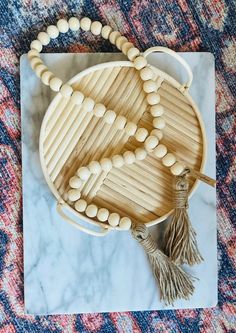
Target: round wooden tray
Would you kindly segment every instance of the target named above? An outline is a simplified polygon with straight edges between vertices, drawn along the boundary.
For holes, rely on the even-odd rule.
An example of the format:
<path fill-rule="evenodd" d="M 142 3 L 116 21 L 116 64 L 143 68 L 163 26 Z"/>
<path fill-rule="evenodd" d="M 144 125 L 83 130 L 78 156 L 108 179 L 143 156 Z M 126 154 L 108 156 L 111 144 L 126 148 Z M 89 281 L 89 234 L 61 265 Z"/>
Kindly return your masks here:
<path fill-rule="evenodd" d="M 87 165 L 90 161 L 120 153 L 128 149 L 133 150 L 142 144 L 136 141 L 133 137 L 128 138 L 124 131 L 116 130 L 113 125 L 108 125 L 101 119 L 97 118 L 90 113 L 86 113 L 81 106 L 74 106 L 69 97 L 65 98 L 57 94 L 48 108 L 43 120 L 40 136 L 40 157 L 43 171 L 47 182 L 56 199 L 77 216 L 88 222 L 104 227 L 108 230 L 113 228 L 75 211 L 71 202 L 67 202 L 64 195 L 68 189 L 68 181 L 80 166 Z M 111 212 L 116 212 L 123 216 L 128 216 L 134 221 L 143 222 L 149 226 L 161 222 L 171 214 L 173 209 L 172 200 L 172 184 L 173 176 L 167 168 L 153 154 L 149 154 L 145 160 L 136 162 L 132 165 L 126 165 L 120 169 L 114 168 L 109 172 L 91 176 L 83 188 L 82 195 L 87 201 L 95 203 L 100 207 L 105 207 Z M 145 94 L 142 89 L 143 83 L 130 61 L 119 61 L 97 65 L 81 72 L 69 81 L 75 90 L 79 90 L 96 101 L 102 103 L 108 108 L 136 123 L 140 126 L 152 130 L 152 118 L 149 112 Z M 165 109 L 164 117 L 166 125 L 162 142 L 167 146 L 169 151 L 174 152 L 178 159 L 197 171 L 203 171 L 206 157 L 206 139 L 204 125 L 197 107 L 188 92 L 182 93 L 181 89 L 182 85 L 167 74 L 154 67 L 156 75 L 155 79 L 158 85 L 158 92 L 161 97 L 160 103 Z M 190 195 L 196 188 L 198 181 L 190 177 Z"/>

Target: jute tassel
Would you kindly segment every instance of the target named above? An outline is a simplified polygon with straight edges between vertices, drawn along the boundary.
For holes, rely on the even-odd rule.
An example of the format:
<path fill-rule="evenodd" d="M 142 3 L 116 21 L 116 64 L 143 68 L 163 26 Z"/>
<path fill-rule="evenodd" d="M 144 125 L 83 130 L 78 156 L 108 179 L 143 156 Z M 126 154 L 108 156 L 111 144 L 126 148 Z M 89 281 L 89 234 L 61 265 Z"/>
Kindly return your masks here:
<path fill-rule="evenodd" d="M 179 176 L 175 177 L 173 198 L 174 197 L 175 210 L 171 221 L 166 231 L 165 236 L 165 252 L 169 257 L 173 261 L 177 264 L 186 264 L 190 265 L 199 264 L 203 259 L 197 247 L 196 234 L 192 226 L 187 212 L 188 206 L 188 188 L 189 186 L 187 178 L 188 169 Z"/>
<path fill-rule="evenodd" d="M 191 277 L 186 273 L 179 267 L 170 261 L 170 260 L 162 251 L 158 249 L 156 243 L 152 237 L 146 226 L 143 224 L 137 224 L 132 227 L 132 234 L 135 239 L 142 245 L 148 256 L 155 278 L 159 286 L 160 290 L 160 295 L 161 299 L 165 301 L 166 304 L 173 304 L 174 301 L 181 298 L 187 299 L 193 294 L 194 288 Z"/>

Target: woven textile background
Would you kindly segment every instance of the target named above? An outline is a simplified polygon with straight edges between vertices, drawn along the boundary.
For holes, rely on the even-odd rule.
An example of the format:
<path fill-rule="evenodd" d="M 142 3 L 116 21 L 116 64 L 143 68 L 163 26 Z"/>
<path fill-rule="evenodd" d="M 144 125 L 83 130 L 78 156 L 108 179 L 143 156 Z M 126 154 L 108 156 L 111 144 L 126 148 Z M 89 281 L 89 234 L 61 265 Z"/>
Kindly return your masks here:
<path fill-rule="evenodd" d="M 235 273 L 236 259 L 235 252 L 236 236 L 234 223 L 236 219 L 235 194 L 235 139 L 234 98 L 236 94 L 236 84 L 234 80 L 235 64 L 235 35 L 234 37 L 236 14 L 234 0 L 162 0 L 110 1 L 16 0 L 0 0 L 0 7 L 0 333 L 23 332 L 68 332 L 123 333 L 182 332 L 235 332 L 236 325 L 235 286 L 236 282 Z M 158 44 L 170 47 L 177 51 L 209 51 L 215 54 L 216 66 L 217 157 L 218 199 L 218 247 L 219 269 L 219 303 L 217 307 L 208 309 L 100 314 L 37 316 L 24 315 L 23 282 L 23 247 L 22 224 L 21 175 L 21 149 L 19 57 L 27 52 L 32 39 L 49 24 L 55 23 L 58 18 L 73 16 L 87 15 L 93 19 L 97 19 L 117 29 L 142 50 Z M 116 50 L 107 42 L 84 33 L 76 37 L 74 33 L 69 33 L 50 45 L 45 51 L 62 52 L 84 52 L 111 51 Z"/>

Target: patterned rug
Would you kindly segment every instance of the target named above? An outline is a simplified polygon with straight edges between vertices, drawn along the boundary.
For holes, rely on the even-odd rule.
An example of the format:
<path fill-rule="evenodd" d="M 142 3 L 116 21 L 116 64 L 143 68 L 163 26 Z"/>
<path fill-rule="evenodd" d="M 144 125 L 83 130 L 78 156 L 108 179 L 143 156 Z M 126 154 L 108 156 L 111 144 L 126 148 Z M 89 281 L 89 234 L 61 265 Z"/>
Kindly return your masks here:
<path fill-rule="evenodd" d="M 76 332 L 117 333 L 188 332 L 202 332 L 207 333 L 220 332 L 235 332 L 236 324 L 235 288 L 236 280 L 235 276 L 236 256 L 235 246 L 236 236 L 234 223 L 236 220 L 235 171 L 236 167 L 235 154 L 235 137 L 236 129 L 234 115 L 234 101 L 236 85 L 234 79 L 235 69 L 235 0 L 161 0 L 157 1 L 145 0 L 127 1 L 98 0 L 94 1 L 54 0 L 1 0 L 0 5 L 0 175 L 0 333 L 22 332 Z M 32 316 L 24 315 L 23 270 L 22 206 L 21 193 L 21 156 L 19 62 L 20 56 L 28 51 L 30 41 L 49 24 L 55 23 L 58 18 L 72 16 L 85 15 L 111 25 L 125 35 L 142 50 L 158 44 L 170 47 L 177 51 L 208 51 L 214 53 L 216 62 L 216 86 L 217 170 L 218 188 L 217 192 L 219 280 L 219 303 L 215 308 L 190 310 L 74 315 Z M 80 52 L 115 51 L 108 42 L 83 34 L 77 38 L 71 34 L 64 36 L 46 50 L 56 52 Z"/>

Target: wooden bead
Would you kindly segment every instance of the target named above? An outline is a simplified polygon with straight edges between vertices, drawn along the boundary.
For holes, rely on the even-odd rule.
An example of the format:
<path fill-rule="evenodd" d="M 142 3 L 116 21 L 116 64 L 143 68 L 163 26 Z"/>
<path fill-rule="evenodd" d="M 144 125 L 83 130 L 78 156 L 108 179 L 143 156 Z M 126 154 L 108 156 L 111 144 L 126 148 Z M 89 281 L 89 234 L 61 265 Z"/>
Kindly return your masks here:
<path fill-rule="evenodd" d="M 79 91 L 75 91 L 72 93 L 71 100 L 75 105 L 80 105 L 82 104 L 84 99 L 84 95 Z"/>
<path fill-rule="evenodd" d="M 60 89 L 63 83 L 62 80 L 56 77 L 54 77 L 50 80 L 49 85 L 50 87 L 53 91 L 58 92 Z"/>
<path fill-rule="evenodd" d="M 121 219 L 119 223 L 120 228 L 124 230 L 129 230 L 131 226 L 132 222 L 131 222 L 130 218 L 126 217 L 125 217 L 121 218 Z"/>
<path fill-rule="evenodd" d="M 63 84 L 60 89 L 60 94 L 61 92 L 62 96 L 67 97 L 71 96 L 73 92 L 73 88 L 68 84 Z"/>
<path fill-rule="evenodd" d="M 78 198 L 79 200 L 81 196 L 81 192 L 79 190 L 75 189 L 70 189 L 72 190 L 69 190 L 67 194 L 68 194 L 68 199 L 73 202 L 78 200 Z"/>
<path fill-rule="evenodd" d="M 151 113 L 153 117 L 157 117 L 160 116 L 164 113 L 164 109 L 162 105 L 158 104 L 151 106 L 150 109 L 150 113 Z"/>
<path fill-rule="evenodd" d="M 98 21 L 94 21 L 93 23 L 92 21 L 91 28 L 91 32 L 94 34 L 92 35 L 98 36 L 101 32 L 102 28 L 102 24 Z"/>
<path fill-rule="evenodd" d="M 85 181 L 89 178 L 91 173 L 89 169 L 86 167 L 80 167 L 77 171 L 77 175 L 83 180 Z"/>
<path fill-rule="evenodd" d="M 120 50 L 121 50 L 124 43 L 128 42 L 127 38 L 123 36 L 121 36 L 117 38 L 116 43 L 116 47 Z"/>
<path fill-rule="evenodd" d="M 140 51 L 135 47 L 133 47 L 129 49 L 127 53 L 127 56 L 130 61 L 134 61 L 134 59 L 140 55 Z"/>
<path fill-rule="evenodd" d="M 125 125 L 126 125 L 126 121 L 127 121 L 125 117 L 123 116 L 117 116 L 116 120 L 115 121 L 115 126 L 120 130 L 124 129 Z"/>
<path fill-rule="evenodd" d="M 121 36 L 120 32 L 116 31 L 112 31 L 109 35 L 109 41 L 113 44 L 115 45 L 116 44 L 116 40 Z"/>
<path fill-rule="evenodd" d="M 83 182 L 82 181 L 79 177 L 75 176 L 74 176 L 70 178 L 69 183 L 70 187 L 76 189 L 80 188 Z"/>
<path fill-rule="evenodd" d="M 174 165 L 175 161 L 176 163 L 176 158 L 174 154 L 170 153 L 169 153 L 165 155 L 162 160 L 163 165 L 169 167 L 173 165 Z"/>
<path fill-rule="evenodd" d="M 47 66 L 44 65 L 44 64 L 40 64 L 35 67 L 35 72 L 37 76 L 37 77 L 41 78 L 42 74 L 48 70 Z"/>
<path fill-rule="evenodd" d="M 156 148 L 157 144 L 158 146 L 159 141 L 157 137 L 155 136 L 149 136 L 145 141 L 144 145 L 147 150 L 151 150 L 155 148 Z"/>
<path fill-rule="evenodd" d="M 129 50 L 130 49 L 134 47 L 133 43 L 129 42 L 124 43 L 121 48 L 121 49 L 123 53 L 123 54 L 127 55 L 127 53 Z"/>
<path fill-rule="evenodd" d="M 28 59 L 31 60 L 33 58 L 40 58 L 40 55 L 38 51 L 34 49 L 31 49 L 27 54 Z"/>
<path fill-rule="evenodd" d="M 106 25 L 102 27 L 101 34 L 104 39 L 108 39 L 111 32 L 112 32 L 112 28 L 110 26 Z"/>
<path fill-rule="evenodd" d="M 152 130 L 150 134 L 156 136 L 159 140 L 160 141 L 163 137 L 163 132 L 162 131 L 158 129 L 153 129 L 155 130 Z"/>
<path fill-rule="evenodd" d="M 137 148 L 135 151 L 135 156 L 137 160 L 144 160 L 146 158 L 147 154 L 146 150 L 142 148 Z"/>
<path fill-rule="evenodd" d="M 91 112 L 93 110 L 95 103 L 93 99 L 89 97 L 86 97 L 83 102 L 83 107 L 87 112 Z"/>
<path fill-rule="evenodd" d="M 108 223 L 112 226 L 114 227 L 118 225 L 120 220 L 120 218 L 119 214 L 115 213 L 111 213 L 108 218 Z"/>
<path fill-rule="evenodd" d="M 32 49 L 35 49 L 36 51 L 41 52 L 42 50 L 42 43 L 38 40 L 33 40 L 30 45 L 31 50 Z"/>
<path fill-rule="evenodd" d="M 150 80 L 153 79 L 154 75 L 153 70 L 151 68 L 147 67 L 146 67 L 142 69 L 141 68 L 140 75 L 141 79 L 144 81 Z"/>
<path fill-rule="evenodd" d="M 112 168 L 112 163 L 110 159 L 108 158 L 103 158 L 102 160 L 101 158 L 100 164 L 103 171 L 107 172 L 111 170 Z"/>
<path fill-rule="evenodd" d="M 108 221 L 107 220 L 109 216 L 109 211 L 105 208 L 100 208 L 98 211 L 97 216 L 98 220 L 102 222 Z"/>
<path fill-rule="evenodd" d="M 116 113 L 114 111 L 110 110 L 109 110 L 105 112 L 104 117 L 104 121 L 108 124 L 113 124 L 116 118 Z"/>
<path fill-rule="evenodd" d="M 101 171 L 102 170 L 101 167 L 100 163 L 97 161 L 92 161 L 90 162 L 88 167 L 91 173 L 94 174 L 99 174 Z"/>
<path fill-rule="evenodd" d="M 147 101 L 149 105 L 154 105 L 160 102 L 160 98 L 159 94 L 158 94 L 154 92 L 150 93 L 147 95 Z"/>
<path fill-rule="evenodd" d="M 54 77 L 54 74 L 53 73 L 49 71 L 45 71 L 44 73 L 43 71 L 41 78 L 42 82 L 46 85 L 49 85 L 50 80 Z"/>
<path fill-rule="evenodd" d="M 119 168 L 123 166 L 124 164 L 124 158 L 120 155 L 114 155 L 112 158 L 112 163 L 114 167 Z"/>
<path fill-rule="evenodd" d="M 84 212 L 85 211 L 87 206 L 87 202 L 83 199 L 79 199 L 81 200 L 76 201 L 75 206 L 76 211 L 80 212 Z"/>
<path fill-rule="evenodd" d="M 139 128 L 136 133 L 135 136 L 136 140 L 140 142 L 144 142 L 147 136 L 148 136 L 148 132 L 147 129 L 143 128 Z"/>
<path fill-rule="evenodd" d="M 96 205 L 92 204 L 88 205 L 85 211 L 85 212 L 88 217 L 92 217 L 91 218 L 96 216 L 97 215 L 98 207 Z"/>
<path fill-rule="evenodd" d="M 37 37 L 37 38 L 41 43 L 41 44 L 45 46 L 49 44 L 50 43 L 50 39 L 49 35 L 45 32 L 40 32 Z"/>
<path fill-rule="evenodd" d="M 59 36 L 59 32 L 58 28 L 54 25 L 51 25 L 47 27 L 47 32 L 50 38 L 53 39 L 57 38 Z"/>
<path fill-rule="evenodd" d="M 165 120 L 163 118 L 159 117 L 158 118 L 154 118 L 153 121 L 153 126 L 158 129 L 162 129 L 164 128 L 166 124 L 165 125 Z"/>
<path fill-rule="evenodd" d="M 155 148 L 153 152 L 156 157 L 160 158 L 164 157 L 167 153 L 167 149 L 165 145 L 161 144 L 159 145 Z"/>
<path fill-rule="evenodd" d="M 147 65 L 147 61 L 146 58 L 143 57 L 143 56 L 139 56 L 135 58 L 134 61 L 134 66 L 137 70 L 141 70 L 143 68 Z"/>
<path fill-rule="evenodd" d="M 42 64 L 42 60 L 38 57 L 35 57 L 30 60 L 30 64 L 32 69 L 35 70 L 36 66 L 39 66 L 37 65 Z"/>
<path fill-rule="evenodd" d="M 71 17 L 68 22 L 69 25 L 69 29 L 73 31 L 78 31 L 80 27 L 80 23 L 78 18 L 74 17 Z"/>
<path fill-rule="evenodd" d="M 144 82 L 143 86 L 143 90 L 147 93 L 155 92 L 157 89 L 157 85 L 155 81 L 151 80 L 148 80 Z"/>
<path fill-rule="evenodd" d="M 124 161 L 126 164 L 133 164 L 135 162 L 136 158 L 134 153 L 130 151 L 126 151 L 123 155 Z"/>
<path fill-rule="evenodd" d="M 125 127 L 125 132 L 130 136 L 136 135 L 135 134 L 137 129 L 137 125 L 135 123 L 131 122 L 127 122 L 126 126 Z"/>
<path fill-rule="evenodd" d="M 93 112 L 95 116 L 100 118 L 103 117 L 106 111 L 106 107 L 103 104 L 99 103 L 97 104 L 95 104 L 93 111 Z"/>
<path fill-rule="evenodd" d="M 178 162 L 175 162 L 177 163 L 173 163 L 175 164 L 171 166 L 170 170 L 173 175 L 177 176 L 179 175 L 184 171 L 185 167 L 182 163 Z"/>
<path fill-rule="evenodd" d="M 91 23 L 92 23 L 90 18 L 86 17 L 83 17 L 80 22 L 80 26 L 82 30 L 87 31 L 89 31 L 91 27 Z"/>
<path fill-rule="evenodd" d="M 64 33 L 68 32 L 69 28 L 69 24 L 68 24 L 67 20 L 63 19 L 59 19 L 61 20 L 58 20 L 57 25 L 57 27 L 60 33 Z"/>

